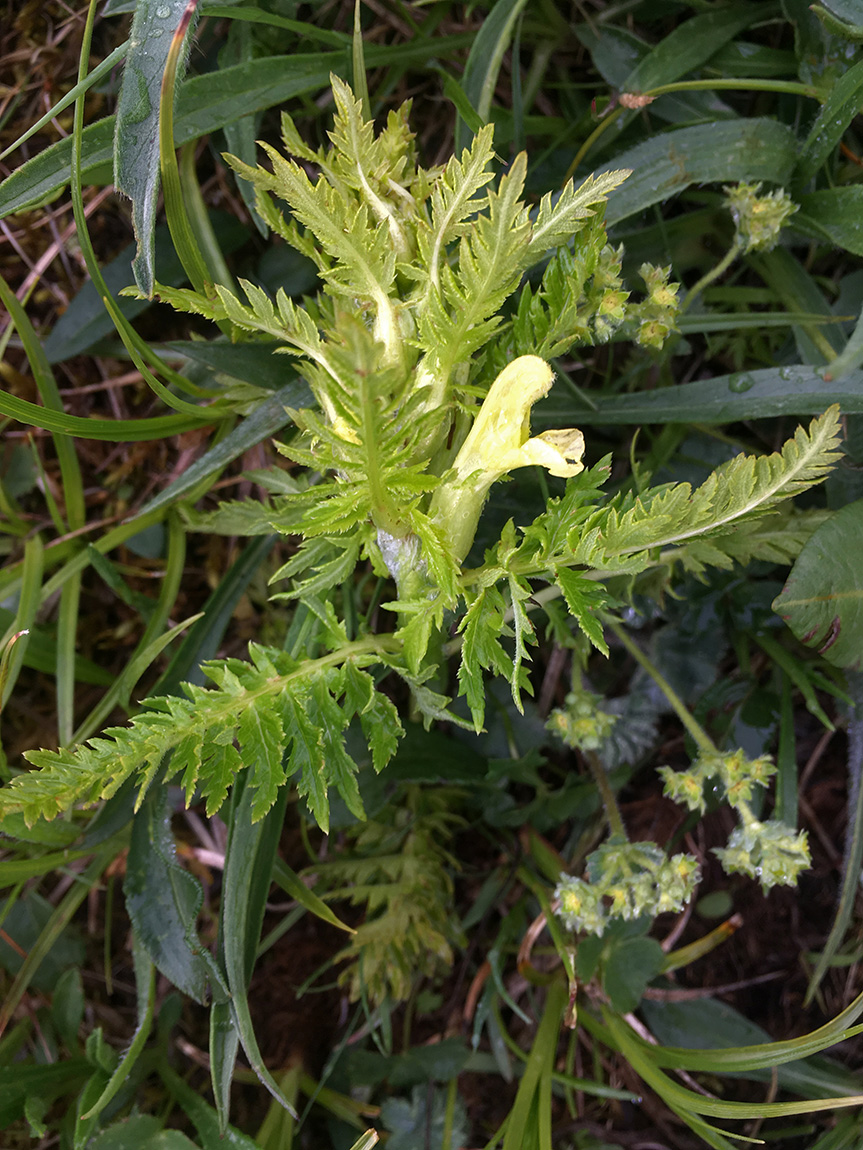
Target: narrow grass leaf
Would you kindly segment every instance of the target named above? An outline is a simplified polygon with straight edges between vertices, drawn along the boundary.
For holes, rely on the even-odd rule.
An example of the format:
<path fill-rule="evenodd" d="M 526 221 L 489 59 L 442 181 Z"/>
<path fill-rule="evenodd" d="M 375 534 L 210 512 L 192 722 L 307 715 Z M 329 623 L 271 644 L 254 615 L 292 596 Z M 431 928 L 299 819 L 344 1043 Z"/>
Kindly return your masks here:
<path fill-rule="evenodd" d="M 195 1126 L 202 1150 L 256 1150 L 258 1144 L 249 1136 L 230 1126 L 222 1129 L 218 1113 L 211 1108 L 204 1099 L 173 1071 L 165 1061 L 159 1060 L 158 1072 L 173 1098 L 191 1120 Z"/>
<path fill-rule="evenodd" d="M 46 957 L 52 952 L 63 932 L 116 852 L 116 844 L 111 844 L 110 850 L 104 850 L 77 876 L 77 880 L 53 910 L 36 943 L 29 948 L 27 955 L 6 992 L 0 1007 L 0 1036 L 5 1029 L 22 999 L 31 981 Z"/>
<path fill-rule="evenodd" d="M 509 1115 L 506 1132 L 503 1143 L 503 1150 L 519 1150 L 529 1144 L 528 1139 L 533 1136 L 550 1139 L 550 1130 L 545 1133 L 536 1129 L 531 1130 L 531 1116 L 534 1112 L 535 1098 L 543 1078 L 553 1069 L 563 1013 L 568 993 L 564 981 L 556 980 L 549 986 L 541 1020 L 520 1082 L 515 1101 Z"/>
<path fill-rule="evenodd" d="M 636 65 L 623 84 L 622 91 L 629 93 L 640 93 L 671 83 L 706 63 L 716 52 L 745 28 L 759 20 L 774 15 L 775 7 L 772 3 L 759 4 L 749 2 L 737 4 L 714 11 L 703 12 L 680 23 Z"/>
<path fill-rule="evenodd" d="M 125 58 L 129 45 L 125 42 L 119 46 L 91 71 L 83 80 L 76 84 L 67 92 L 42 116 L 28 127 L 17 139 L 0 153 L 0 161 L 20 147 L 49 124 L 95 84 L 104 78 Z"/>
<path fill-rule="evenodd" d="M 327 87 L 330 73 L 347 74 L 348 51 L 284 55 L 251 61 L 187 79 L 178 95 L 174 133 L 177 146 L 220 129 L 239 116 L 265 110 L 310 92 L 316 92 Z M 46 200 L 68 185 L 72 147 L 70 137 L 53 144 L 20 167 L 0 185 L 0 219 Z M 406 44 L 366 46 L 366 64 L 372 67 L 392 63 L 413 64 L 469 46 L 473 41 L 473 33 L 422 39 Z M 87 184 L 111 183 L 115 118 L 111 115 L 83 129 L 81 175 Z"/>
<path fill-rule="evenodd" d="M 42 582 L 44 548 L 40 535 L 35 535 L 26 541 L 23 565 L 23 583 L 17 611 L 0 642 L 2 657 L 0 664 L 0 710 L 5 706 L 14 688 L 31 640 L 31 631 L 39 605 Z"/>
<path fill-rule="evenodd" d="M 863 60 L 854 65 L 837 80 L 821 109 L 800 152 L 794 172 L 796 186 L 806 187 L 839 144 L 846 130 L 859 111 L 863 89 Z"/>
<path fill-rule="evenodd" d="M 0 390 L 0 413 L 27 425 L 86 439 L 104 440 L 112 442 L 141 442 L 165 438 L 212 424 L 214 418 L 202 407 L 200 417 L 177 413 L 149 418 L 124 420 L 90 419 L 50 410 Z"/>
<path fill-rule="evenodd" d="M 799 365 L 734 373 L 699 382 L 655 390 L 616 395 L 589 394 L 594 407 L 578 407 L 571 396 L 553 394 L 533 409 L 532 425 L 540 430 L 565 426 L 568 419 L 583 425 L 604 425 L 695 422 L 715 424 L 755 418 L 769 418 L 784 415 L 817 415 L 833 404 L 839 404 L 845 413 L 863 413 L 863 371 L 851 371 L 840 380 L 828 383 L 813 367 Z"/>
<path fill-rule="evenodd" d="M 296 380 L 262 403 L 258 408 L 220 442 L 210 449 L 178 478 L 144 506 L 147 512 L 166 506 L 177 501 L 204 480 L 214 477 L 231 462 L 259 443 L 273 435 L 292 421 L 286 407 L 296 408 L 308 395 L 308 389 L 303 382 Z"/>
<path fill-rule="evenodd" d="M 138 1016 L 136 1029 L 132 1039 L 99 1097 L 80 1118 L 85 1121 L 101 1114 L 128 1079 L 149 1037 L 155 1016 L 156 994 L 156 970 L 146 951 L 133 931 L 133 954 L 138 1000 Z"/>
<path fill-rule="evenodd" d="M 342 922 L 322 899 L 314 893 L 290 867 L 280 858 L 276 858 L 273 870 L 273 881 L 310 913 L 333 926 L 354 935 L 356 930 Z"/>
<path fill-rule="evenodd" d="M 516 21 L 528 0 L 499 0 L 484 21 L 471 47 L 462 82 L 463 89 L 468 101 L 475 110 L 482 124 L 489 121 L 493 96 L 504 55 L 512 40 Z M 456 123 L 454 152 L 460 156 L 465 147 L 469 146 L 472 132 L 461 117 Z"/>

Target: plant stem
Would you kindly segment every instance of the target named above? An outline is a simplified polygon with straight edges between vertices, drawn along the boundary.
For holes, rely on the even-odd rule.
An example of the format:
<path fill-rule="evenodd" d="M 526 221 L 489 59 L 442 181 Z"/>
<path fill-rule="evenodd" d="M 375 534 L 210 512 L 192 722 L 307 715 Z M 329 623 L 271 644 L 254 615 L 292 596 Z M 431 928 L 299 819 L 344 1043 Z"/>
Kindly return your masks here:
<path fill-rule="evenodd" d="M 708 286 L 722 275 L 731 265 L 739 255 L 741 250 L 739 243 L 735 240 L 723 258 L 711 269 L 700 278 L 687 294 L 680 307 L 678 315 L 683 315 L 698 295 Z"/>
<path fill-rule="evenodd" d="M 694 718 L 680 697 L 651 661 L 629 636 L 621 625 L 607 621 L 607 626 L 611 629 L 627 650 L 650 676 L 665 695 L 673 709 L 699 748 L 706 753 L 717 753 L 717 748 L 703 728 Z"/>
<path fill-rule="evenodd" d="M 609 827 L 611 834 L 628 838 L 617 801 L 606 771 L 595 752 L 585 750 L 584 757 L 587 762 L 604 806 Z"/>

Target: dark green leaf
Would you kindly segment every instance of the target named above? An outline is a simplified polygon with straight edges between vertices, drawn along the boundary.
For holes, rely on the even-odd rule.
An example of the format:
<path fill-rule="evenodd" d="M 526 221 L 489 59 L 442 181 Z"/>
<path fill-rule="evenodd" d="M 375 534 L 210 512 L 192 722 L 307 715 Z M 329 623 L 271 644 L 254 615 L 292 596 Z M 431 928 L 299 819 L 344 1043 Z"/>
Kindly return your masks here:
<path fill-rule="evenodd" d="M 800 641 L 815 650 L 833 665 L 846 668 L 860 669 L 863 658 L 863 571 L 859 563 L 858 547 L 863 527 L 863 499 L 845 506 L 818 528 L 803 548 L 781 593 L 772 606 L 783 618 Z"/>
<path fill-rule="evenodd" d="M 206 968 L 197 951 L 199 947 L 195 935 L 197 914 L 203 902 L 203 894 L 199 881 L 178 865 L 170 818 L 167 788 L 157 783 L 150 789 L 134 819 L 124 889 L 127 910 L 137 934 L 157 968 L 176 986 L 198 1002 L 204 1002 L 206 991 Z"/>
<path fill-rule="evenodd" d="M 152 295 L 154 276 L 154 237 L 156 209 L 160 183 L 159 125 L 161 88 L 169 52 L 189 7 L 187 0 L 138 0 L 130 32 L 129 44 L 115 121 L 114 164 L 116 189 L 132 199 L 132 219 L 138 243 L 138 254 L 133 266 L 138 284 L 147 296 Z M 178 81 L 184 72 L 193 28 L 194 19 L 184 28 L 186 40 L 178 71 Z"/>
<path fill-rule="evenodd" d="M 792 219 L 791 224 L 796 230 L 826 241 L 857 255 L 863 255 L 863 186 L 852 185 L 820 190 L 803 196 L 800 201 L 801 209 Z"/>
<path fill-rule="evenodd" d="M 693 184 L 762 180 L 782 184 L 788 183 L 797 155 L 798 145 L 793 131 L 784 124 L 765 118 L 754 118 L 746 120 L 721 121 L 673 130 L 659 134 L 615 156 L 613 162 L 604 164 L 600 171 L 624 168 L 632 169 L 632 175 L 609 196 L 606 219 L 609 226 L 668 198 Z"/>
<path fill-rule="evenodd" d="M 554 393 L 535 408 L 532 424 L 539 429 L 567 426 L 568 421 L 583 425 L 662 423 L 674 422 L 729 423 L 737 420 L 784 415 L 820 414 L 832 404 L 838 403 L 844 412 L 863 412 L 863 371 L 850 372 L 839 381 L 828 383 L 811 367 L 789 366 L 735 373 L 689 384 L 655 390 L 610 396 L 594 393 L 590 397 L 596 407 L 580 409 L 572 398 Z"/>
<path fill-rule="evenodd" d="M 347 51 L 343 52 L 296 54 L 260 59 L 186 80 L 178 96 L 175 124 L 175 141 L 177 146 L 222 128 L 238 116 L 281 105 L 302 94 L 326 88 L 330 73 L 346 74 Z M 0 187 L 0 218 L 34 205 L 57 193 L 68 183 L 71 166 L 71 137 L 48 147 L 16 170 Z M 113 115 L 84 128 L 82 146 L 82 179 L 88 183 L 110 183 L 115 123 Z M 396 58 L 404 63 L 424 59 L 472 43 L 473 33 L 419 40 L 409 45 L 380 46 L 368 45 L 365 56 L 370 67 Z"/>
<path fill-rule="evenodd" d="M 654 939 L 640 937 L 615 941 L 604 958 L 602 979 L 604 988 L 610 999 L 615 1010 L 622 1014 L 637 1009 L 647 985 L 659 972 L 663 965 L 664 955 L 660 946 Z"/>
<path fill-rule="evenodd" d="M 814 177 L 838 145 L 844 133 L 859 111 L 863 86 L 863 60 L 847 70 L 834 85 L 819 113 L 801 150 L 794 172 L 795 181 L 803 187 Z"/>
<path fill-rule="evenodd" d="M 68 306 L 44 342 L 44 349 L 50 363 L 57 363 L 87 350 L 99 340 L 115 333 L 114 325 L 94 284 L 88 280 Z M 132 243 L 102 269 L 104 278 L 114 297 L 115 305 L 130 321 L 151 305 L 146 299 L 121 297 L 118 292 L 132 282 L 132 263 L 136 247 Z M 154 255 L 159 281 L 175 287 L 183 283 L 186 277 L 171 241 L 167 226 L 161 225 L 154 230 Z M 236 250 L 248 237 L 247 229 L 226 212 L 212 212 L 211 220 L 224 252 Z"/>
<path fill-rule="evenodd" d="M 680 23 L 651 51 L 638 63 L 622 85 L 622 90 L 631 93 L 641 93 L 672 82 L 703 65 L 723 46 L 743 29 L 775 12 L 775 5 L 771 3 L 759 4 L 748 2 L 698 14 Z"/>

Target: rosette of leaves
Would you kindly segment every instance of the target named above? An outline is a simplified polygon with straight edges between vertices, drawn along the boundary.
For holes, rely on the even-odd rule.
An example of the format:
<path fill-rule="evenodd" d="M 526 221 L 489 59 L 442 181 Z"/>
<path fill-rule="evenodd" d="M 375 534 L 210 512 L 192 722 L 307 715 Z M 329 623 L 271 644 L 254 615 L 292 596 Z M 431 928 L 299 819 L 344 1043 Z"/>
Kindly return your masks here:
<path fill-rule="evenodd" d="M 662 584 L 678 566 L 695 573 L 757 558 L 793 559 L 809 534 L 809 520 L 782 507 L 791 497 L 823 479 L 838 456 L 839 412 L 833 408 L 769 456 L 738 455 L 697 488 L 680 482 L 606 496 L 609 461 L 583 466 L 584 439 L 575 427 L 532 435 L 531 406 L 553 386 L 548 360 L 574 346 L 624 334 L 654 345 L 673 324 L 675 290 L 662 269 L 642 268 L 649 294 L 633 303 L 619 278 L 620 253 L 606 244 L 602 204 L 627 173 L 607 172 L 531 205 L 524 197 L 527 158 L 522 154 L 496 179 L 491 127 L 478 131 L 470 147 L 437 170 L 419 165 L 405 105 L 377 133 L 346 85 L 334 77 L 335 119 L 329 148 L 309 149 L 287 115 L 282 121 L 286 156 L 268 146 L 269 169 L 229 162 L 254 185 L 258 211 L 274 232 L 315 262 L 323 290 L 300 303 L 245 283 L 243 298 L 216 284 L 209 293 L 159 287 L 156 294 L 178 308 L 218 320 L 239 339 L 262 340 L 295 359 L 314 396 L 314 405 L 293 414 L 298 432 L 282 449 L 297 464 L 296 478 L 274 477 L 270 501 L 227 504 L 209 516 L 191 516 L 195 527 L 234 534 L 278 531 L 298 538 L 298 549 L 279 574 L 306 611 L 313 640 L 294 654 L 259 645 L 250 660 L 213 660 L 206 668 L 211 687 L 186 687 L 184 697 L 147 700 L 128 726 L 111 729 L 83 746 L 31 752 L 36 767 L 0 790 L 0 815 L 20 811 L 29 822 L 107 798 L 129 779 L 142 791 L 154 780 L 179 775 L 188 797 L 202 795 L 211 814 L 221 806 L 240 771 L 249 773 L 255 820 L 264 816 L 285 784 L 296 784 L 322 828 L 328 825 L 330 788 L 336 788 L 357 818 L 363 815 L 348 730 L 363 732 L 375 769 L 386 767 L 402 731 L 398 710 L 381 685 L 386 673 L 400 675 L 423 719 L 459 721 L 438 689 L 447 657 L 458 659 L 457 683 L 476 731 L 484 725 L 487 673 L 507 679 L 519 707 L 536 632 L 531 616 L 537 584 L 556 589 L 576 626 L 604 652 L 605 578 L 659 570 Z M 508 522 L 480 564 L 464 566 L 485 499 L 512 468 L 540 464 L 568 483 L 531 524 Z M 334 605 L 360 563 L 390 581 L 392 625 L 352 620 L 350 630 Z M 525 271 L 545 264 L 539 287 L 521 286 Z M 457 627 L 457 640 L 445 644 L 444 621 Z"/>

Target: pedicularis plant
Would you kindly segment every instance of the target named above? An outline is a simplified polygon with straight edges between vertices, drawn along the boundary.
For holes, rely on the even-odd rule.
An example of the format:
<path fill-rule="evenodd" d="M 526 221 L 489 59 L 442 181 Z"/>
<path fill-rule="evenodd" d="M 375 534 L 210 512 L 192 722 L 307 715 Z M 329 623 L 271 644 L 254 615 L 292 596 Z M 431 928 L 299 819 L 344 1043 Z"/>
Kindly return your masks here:
<path fill-rule="evenodd" d="M 770 456 L 735 456 L 695 489 L 683 482 L 605 494 L 609 458 L 585 466 L 582 432 L 571 428 L 530 435 L 531 409 L 554 385 L 551 361 L 577 346 L 626 337 L 656 348 L 673 328 L 677 289 L 663 269 L 643 266 L 646 294 L 635 302 L 620 281 L 621 252 L 607 245 L 602 204 L 629 173 L 611 170 L 531 206 L 523 199 L 527 165 L 524 153 L 497 179 L 490 127 L 440 170 L 419 167 L 404 105 L 377 135 L 347 85 L 333 78 L 336 113 L 329 149 L 307 148 L 289 116 L 282 117 L 286 156 L 267 146 L 272 171 L 228 160 L 255 187 L 258 210 L 271 229 L 316 264 L 323 289 L 301 305 L 243 282 L 244 299 L 219 286 L 210 294 L 159 287 L 158 298 L 219 323 L 238 340 L 263 340 L 296 360 L 315 402 L 293 414 L 298 433 L 279 448 L 295 467 L 271 472 L 269 502 L 228 503 L 194 521 L 199 529 L 245 534 L 278 532 L 298 538 L 297 550 L 276 576 L 305 610 L 306 631 L 293 652 L 252 644 L 249 662 L 217 659 L 205 666 L 213 687 L 186 686 L 186 697 L 149 698 L 132 722 L 74 749 L 32 752 L 33 771 L 0 790 L 0 812 L 21 811 L 28 822 L 105 799 L 134 779 L 141 799 L 151 784 L 178 777 L 190 802 L 197 795 L 215 813 L 242 772 L 254 820 L 261 819 L 292 783 L 326 831 L 332 789 L 362 821 L 355 734 L 362 730 L 375 770 L 384 771 L 404 731 L 394 697 L 410 695 L 409 717 L 483 729 L 487 674 L 508 679 L 515 705 L 531 689 L 527 666 L 538 634 L 533 609 L 545 605 L 554 631 L 584 659 L 591 644 L 603 652 L 619 596 L 639 587 L 657 594 L 680 569 L 696 573 L 757 559 L 793 560 L 819 517 L 793 510 L 790 498 L 823 479 L 838 456 L 838 410 L 831 409 Z M 558 891 L 565 924 L 600 935 L 611 918 L 638 918 L 683 906 L 698 876 L 694 859 L 628 840 L 595 753 L 609 720 L 586 694 L 553 718 L 555 729 L 593 764 L 613 835 L 588 861 L 587 879 L 564 877 Z M 690 771 L 665 774 L 669 795 L 693 809 L 703 807 L 702 788 L 713 780 L 740 815 L 740 826 L 721 858 L 726 868 L 757 875 L 764 886 L 793 881 L 807 859 L 806 842 L 786 826 L 757 820 L 749 804 L 753 788 L 769 781 L 771 764 L 718 753 L 705 737 Z M 488 494 L 516 468 L 538 466 L 567 483 L 532 523 L 508 522 L 483 556 L 471 551 Z M 377 631 L 368 619 L 340 616 L 341 586 L 368 568 L 390 588 Z M 451 710 L 449 662 L 457 662 L 456 689 L 467 708 Z M 435 923 L 425 922 L 433 946 L 448 947 Z M 433 882 L 447 883 L 441 863 Z"/>

